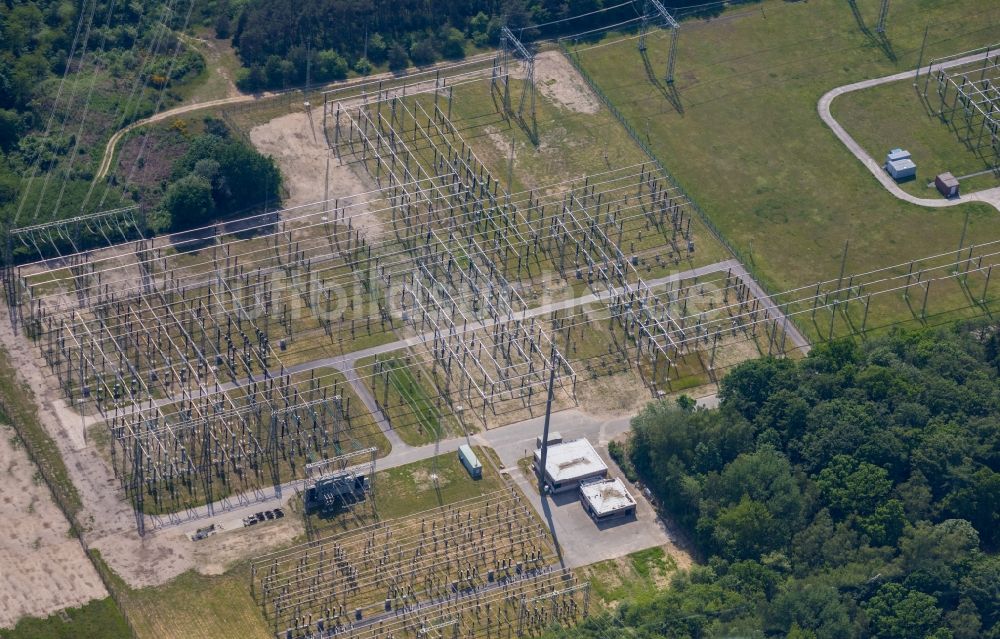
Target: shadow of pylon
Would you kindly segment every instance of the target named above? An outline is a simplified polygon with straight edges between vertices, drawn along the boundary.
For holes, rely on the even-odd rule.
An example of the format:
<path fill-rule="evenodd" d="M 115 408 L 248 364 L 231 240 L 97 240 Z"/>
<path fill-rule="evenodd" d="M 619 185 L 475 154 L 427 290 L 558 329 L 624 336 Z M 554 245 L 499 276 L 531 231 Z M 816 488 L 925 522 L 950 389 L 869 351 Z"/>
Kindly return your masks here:
<path fill-rule="evenodd" d="M 647 77 L 651 84 L 655 87 L 680 115 L 684 115 L 684 108 L 678 91 L 674 82 L 666 83 L 662 81 L 657 77 L 650 61 L 646 50 L 641 50 L 641 55 Z"/>
<path fill-rule="evenodd" d="M 554 519 L 550 503 L 550 495 L 542 488 L 539 497 L 543 512 L 543 516 L 548 527 L 561 569 L 566 567 L 565 559 L 555 526 Z M 544 487 L 544 480 L 539 478 L 540 485 Z"/>
<path fill-rule="evenodd" d="M 884 32 L 873 33 L 864 20 L 857 5 L 856 0 L 848 0 L 848 3 L 860 31 L 869 41 L 873 45 L 880 49 L 890 61 L 896 62 L 897 58 L 892 45 Z"/>
<path fill-rule="evenodd" d="M 525 132 L 534 147 L 539 146 L 539 139 L 537 131 L 537 123 L 533 117 L 531 122 L 526 121 L 522 113 L 516 111 L 513 115 L 513 119 L 517 122 L 519 127 Z"/>
<path fill-rule="evenodd" d="M 897 62 L 897 57 L 894 51 L 894 49 L 890 41 L 884 32 L 878 34 L 876 40 L 878 45 L 882 50 L 888 59 L 893 62 Z"/>

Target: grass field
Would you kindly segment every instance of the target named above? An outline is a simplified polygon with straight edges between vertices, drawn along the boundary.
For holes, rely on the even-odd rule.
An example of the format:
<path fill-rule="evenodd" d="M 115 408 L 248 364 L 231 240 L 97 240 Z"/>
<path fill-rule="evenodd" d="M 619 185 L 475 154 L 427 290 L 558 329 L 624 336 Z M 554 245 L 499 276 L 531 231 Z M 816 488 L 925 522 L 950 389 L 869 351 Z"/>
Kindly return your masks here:
<path fill-rule="evenodd" d="M 375 496 L 379 520 L 396 519 L 458 501 L 479 496 L 502 488 L 504 484 L 502 478 L 490 464 L 486 463 L 487 456 L 493 452 L 477 447 L 473 448 L 483 465 L 483 477 L 478 480 L 472 479 L 454 452 L 439 457 L 382 471 L 376 469 Z M 359 525 L 359 520 L 366 523 L 371 520 L 370 510 L 364 504 L 357 506 L 357 517 L 349 513 L 342 513 L 332 517 L 324 517 L 314 514 L 308 515 L 307 527 L 313 538 L 350 530 Z M 292 508 L 294 512 L 302 512 L 300 499 L 295 498 Z"/>
<path fill-rule="evenodd" d="M 957 247 L 965 212 L 970 212 L 969 237 L 981 240 L 1000 238 L 995 209 L 973 204 L 938 212 L 901 203 L 884 190 L 817 117 L 816 104 L 827 90 L 869 77 L 879 77 L 915 67 L 925 26 L 930 25 L 925 59 L 1000 41 L 1000 5 L 984 0 L 933 0 L 893 5 L 888 33 L 896 60 L 892 60 L 860 30 L 847 4 L 838 0 L 817 0 L 807 3 L 766 2 L 752 9 L 738 8 L 710 21 L 691 20 L 683 24 L 678 54 L 676 89 L 683 112 L 679 112 L 664 95 L 665 85 L 650 82 L 632 36 L 576 45 L 581 63 L 637 130 L 646 133 L 652 148 L 734 245 L 747 255 L 775 291 L 837 275 L 845 242 L 851 240 L 845 268 L 851 273 Z M 669 41 L 662 32 L 649 37 L 649 55 L 655 69 L 662 69 Z M 868 24 L 875 22 L 877 4 L 862 6 Z"/>
<path fill-rule="evenodd" d="M 249 591 L 249 569 L 245 563 L 223 575 L 215 577 L 203 576 L 192 571 L 185 573 L 165 586 L 129 591 L 123 595 L 123 601 L 140 639 L 217 639 L 221 637 L 240 637 L 248 639 L 264 639 L 272 636 Z"/>
<path fill-rule="evenodd" d="M 988 166 L 983 160 L 965 146 L 951 127 L 929 111 L 921 95 L 924 84 L 922 78 L 916 90 L 911 80 L 891 83 L 842 95 L 832 102 L 832 113 L 851 135 L 880 163 L 889 149 L 901 147 L 910 151 L 918 168 L 918 179 L 899 184 L 906 191 L 923 198 L 941 198 L 932 182 L 937 174 L 947 171 L 959 177 L 984 171 Z M 978 190 L 1000 186 L 1000 180 L 992 172 L 973 180 L 962 180 L 962 193 L 968 194 Z M 937 108 L 937 97 L 933 81 L 928 93 L 931 105 Z"/>
<path fill-rule="evenodd" d="M 420 364 L 414 360 L 415 365 L 405 365 L 397 357 L 381 356 L 378 361 L 383 367 L 380 373 L 373 373 L 374 357 L 357 361 L 357 369 L 364 382 L 370 389 L 393 428 L 407 444 L 417 446 L 434 442 L 438 436 L 444 438 L 461 431 L 454 417 L 445 415 L 444 406 L 438 406 L 431 398 L 438 395 L 433 385 L 433 381 Z"/>
<path fill-rule="evenodd" d="M 671 575 L 678 569 L 673 559 L 660 547 L 654 547 L 616 559 L 595 563 L 577 570 L 578 575 L 583 579 L 589 579 L 597 602 L 603 608 L 613 608 L 621 601 L 641 601 L 650 599 L 661 589 L 666 586 Z"/>
<path fill-rule="evenodd" d="M 0 639 L 128 639 L 131 635 L 127 624 L 112 599 L 108 598 L 93 601 L 81 607 L 65 609 L 44 619 L 24 618 L 12 629 L 0 629 Z"/>

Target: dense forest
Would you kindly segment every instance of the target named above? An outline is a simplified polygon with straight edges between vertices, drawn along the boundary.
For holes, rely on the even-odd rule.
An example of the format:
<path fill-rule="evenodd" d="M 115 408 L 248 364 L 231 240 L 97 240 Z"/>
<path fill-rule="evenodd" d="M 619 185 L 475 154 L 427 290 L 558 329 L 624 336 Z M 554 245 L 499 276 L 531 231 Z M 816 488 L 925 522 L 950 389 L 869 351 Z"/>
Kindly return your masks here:
<path fill-rule="evenodd" d="M 224 5 L 216 25 L 217 36 L 231 37 L 245 67 L 238 86 L 247 91 L 288 88 L 310 82 L 342 79 L 352 71 L 362 75 L 379 66 L 394 70 L 463 57 L 469 50 L 498 45 L 501 27 L 507 25 L 527 40 L 589 30 L 637 18 L 644 2 L 627 3 L 620 0 L 319 0 L 301 5 L 267 0 L 250 0 L 244 5 Z M 694 0 L 676 0 L 665 5 L 683 8 L 704 3 Z"/>
<path fill-rule="evenodd" d="M 117 170 L 106 180 L 94 180 L 108 136 L 128 124 L 183 102 L 188 88 L 203 81 L 210 71 L 184 34 L 211 32 L 231 41 L 243 65 L 234 80 L 244 92 L 298 87 L 309 82 L 325 82 L 385 69 L 395 70 L 463 57 L 468 53 L 497 45 L 502 24 L 518 30 L 525 40 L 591 30 L 612 23 L 633 20 L 640 14 L 641 4 L 609 0 L 319 0 L 309 3 L 274 2 L 270 0 L 209 0 L 177 4 L 163 0 L 124 2 L 113 0 L 0 0 L 0 223 L 16 227 L 140 202 L 153 212 L 174 208 L 179 200 L 166 201 L 171 162 L 187 147 L 172 140 L 138 144 L 120 153 Z M 218 201 L 227 191 L 214 190 L 213 212 L 244 210 L 246 202 Z M 185 193 L 197 193 L 205 205 L 204 182 L 185 180 Z M 692 0 L 665 3 L 673 7 L 704 4 Z M 196 122 L 187 142 L 205 132 Z"/>
<path fill-rule="evenodd" d="M 184 43 L 182 32 L 214 23 L 219 6 L 193 2 L 177 6 L 163 0 L 127 3 L 110 0 L 71 2 L 64 0 L 0 1 L 0 224 L 19 226 L 137 203 L 144 205 L 156 230 L 204 224 L 213 216 L 243 212 L 265 201 L 276 206 L 281 181 L 275 166 L 240 139 L 231 139 L 222 123 L 211 119 L 179 122 L 157 129 L 140 129 L 121 143 L 116 168 L 106 180 L 94 180 L 108 136 L 126 125 L 183 102 L 186 88 L 205 79 L 206 65 L 202 55 Z M 210 149 L 219 155 L 199 168 L 211 183 L 211 206 L 199 208 L 181 195 L 204 194 L 204 184 L 188 174 L 197 172 L 193 166 L 178 176 L 172 164 L 183 159 L 192 145 L 204 149 L 203 135 L 225 142 Z M 172 185 L 185 177 L 180 187 Z"/>
<path fill-rule="evenodd" d="M 518 28 L 582 14 L 602 8 L 604 0 L 546 0 L 530 3 L 520 0 L 320 0 L 300 6 L 261 0 L 251 0 L 234 18 L 233 43 L 247 69 L 240 80 L 241 89 L 279 88 L 301 84 L 308 79 L 322 81 L 345 77 L 349 69 L 362 74 L 381 64 L 395 71 L 413 64 L 426 65 L 443 58 L 462 58 L 469 46 L 480 47 L 497 44 L 502 24 Z M 608 25 L 609 16 L 597 14 L 577 21 L 583 26 L 595 21 Z M 231 26 L 230 18 L 224 18 L 218 30 L 219 35 L 227 34 Z M 635 17 L 635 10 L 626 5 L 612 13 Z"/>
<path fill-rule="evenodd" d="M 622 463 L 653 491 L 670 517 L 681 525 L 705 561 L 649 601 L 623 604 L 613 616 L 593 620 L 572 635 L 597 639 L 720 636 L 873 637 L 897 639 L 1000 637 L 1000 456 L 1000 325 L 976 322 L 951 329 L 896 334 L 861 345 L 846 341 L 818 347 L 803 361 L 763 359 L 739 366 L 722 381 L 719 410 L 694 410 L 691 402 L 650 404 L 635 420 Z"/>

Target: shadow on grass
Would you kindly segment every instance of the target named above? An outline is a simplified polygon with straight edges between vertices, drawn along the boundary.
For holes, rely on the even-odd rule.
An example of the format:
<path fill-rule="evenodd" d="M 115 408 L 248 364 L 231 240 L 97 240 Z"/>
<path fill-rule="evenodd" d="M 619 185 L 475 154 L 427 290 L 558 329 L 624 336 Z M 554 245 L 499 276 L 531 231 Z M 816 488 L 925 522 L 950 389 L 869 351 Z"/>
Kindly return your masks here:
<path fill-rule="evenodd" d="M 647 77 L 650 82 L 673 107 L 679 115 L 684 115 L 684 107 L 679 93 L 674 82 L 667 83 L 659 79 L 656 75 L 655 71 L 649 58 L 647 50 L 640 51 Z"/>
<path fill-rule="evenodd" d="M 897 57 L 890 41 L 884 33 L 873 33 L 866 24 L 857 6 L 856 0 L 848 0 L 849 5 L 860 30 L 869 41 L 873 45 L 882 50 L 888 59 L 893 62 L 897 61 Z"/>

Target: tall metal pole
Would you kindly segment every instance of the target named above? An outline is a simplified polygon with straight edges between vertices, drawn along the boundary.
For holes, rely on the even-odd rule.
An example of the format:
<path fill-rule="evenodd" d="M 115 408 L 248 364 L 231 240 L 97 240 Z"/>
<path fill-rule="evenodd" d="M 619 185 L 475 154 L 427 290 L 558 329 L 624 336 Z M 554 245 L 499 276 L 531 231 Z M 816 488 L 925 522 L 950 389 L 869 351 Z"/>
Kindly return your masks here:
<path fill-rule="evenodd" d="M 550 373 L 547 392 L 546 409 L 543 427 L 543 432 L 540 457 L 540 462 L 538 470 L 539 478 L 539 492 L 545 494 L 545 472 L 547 461 L 547 454 L 551 412 L 554 394 L 554 388 L 556 365 L 556 352 L 555 345 L 553 342 L 550 358 Z"/>
<path fill-rule="evenodd" d="M 914 79 L 914 87 L 918 86 L 919 77 L 925 50 L 929 29 L 929 25 L 927 25 L 924 32 L 919 56 Z M 930 75 L 930 69 L 927 74 Z M 926 97 L 926 93 L 925 91 L 924 97 Z"/>

